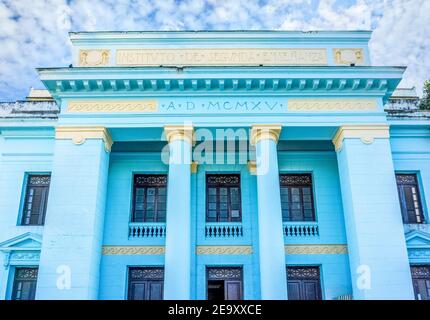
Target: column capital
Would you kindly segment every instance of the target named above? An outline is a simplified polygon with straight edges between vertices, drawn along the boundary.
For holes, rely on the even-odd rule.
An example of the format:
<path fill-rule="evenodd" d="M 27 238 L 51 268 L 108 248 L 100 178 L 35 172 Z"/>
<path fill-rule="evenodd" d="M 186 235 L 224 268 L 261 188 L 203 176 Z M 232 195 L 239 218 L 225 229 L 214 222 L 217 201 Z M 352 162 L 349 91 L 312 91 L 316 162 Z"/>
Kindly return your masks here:
<path fill-rule="evenodd" d="M 340 126 L 332 140 L 336 151 L 340 151 L 342 148 L 342 143 L 345 138 L 358 138 L 365 144 L 372 144 L 375 138 L 389 138 L 389 126 L 385 124 L 376 124 L 372 125 L 346 125 Z"/>
<path fill-rule="evenodd" d="M 281 130 L 282 130 L 282 125 L 278 124 L 255 124 L 257 125 L 252 125 L 251 130 L 251 134 L 250 139 L 251 145 L 254 145 L 261 140 L 271 139 L 272 140 L 276 143 L 278 142 Z"/>
<path fill-rule="evenodd" d="M 106 151 L 110 153 L 113 141 L 107 128 L 103 126 L 59 126 L 56 128 L 55 137 L 57 139 L 71 139 L 75 145 L 79 145 L 83 144 L 88 139 L 102 139 L 104 142 Z"/>
<path fill-rule="evenodd" d="M 164 127 L 164 131 L 166 136 L 166 140 L 170 143 L 173 141 L 179 140 L 183 140 L 187 141 L 191 144 L 193 144 L 193 136 L 194 130 L 192 125 L 167 125 L 165 126 Z"/>

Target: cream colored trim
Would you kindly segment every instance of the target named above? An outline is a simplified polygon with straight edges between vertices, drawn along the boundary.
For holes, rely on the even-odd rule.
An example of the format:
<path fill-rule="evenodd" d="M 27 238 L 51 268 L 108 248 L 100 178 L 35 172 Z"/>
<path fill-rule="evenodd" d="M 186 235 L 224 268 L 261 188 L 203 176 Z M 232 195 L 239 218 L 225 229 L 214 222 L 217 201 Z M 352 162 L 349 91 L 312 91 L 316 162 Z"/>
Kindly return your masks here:
<path fill-rule="evenodd" d="M 319 99 L 288 99 L 288 111 L 368 111 L 377 110 L 377 99 L 347 99 L 325 98 Z"/>
<path fill-rule="evenodd" d="M 256 175 L 256 162 L 255 160 L 251 160 L 247 162 L 248 171 L 249 171 L 251 175 Z"/>
<path fill-rule="evenodd" d="M 343 139 L 347 138 L 357 138 L 361 140 L 365 144 L 372 144 L 375 138 L 389 138 L 389 126 L 384 124 L 380 124 L 376 125 L 346 125 L 339 127 L 339 128 L 332 140 L 336 151 L 340 151 L 342 148 Z"/>
<path fill-rule="evenodd" d="M 103 246 L 102 249 L 102 254 L 105 255 L 161 255 L 165 253 L 165 247 L 163 246 Z"/>
<path fill-rule="evenodd" d="M 67 112 L 72 113 L 112 113 L 116 112 L 121 113 L 125 112 L 132 113 L 158 112 L 158 102 L 155 100 L 142 100 L 118 101 L 114 100 L 100 101 L 84 101 L 80 100 L 78 101 L 69 101 L 67 105 Z"/>
<path fill-rule="evenodd" d="M 193 174 L 197 173 L 198 167 L 198 162 L 194 161 L 192 161 L 191 166 L 191 173 Z"/>
<path fill-rule="evenodd" d="M 109 64 L 109 62 L 110 50 L 106 49 L 92 49 L 88 50 L 80 50 L 79 53 L 79 57 L 78 66 L 105 66 Z"/>
<path fill-rule="evenodd" d="M 285 245 L 285 253 L 288 254 L 348 254 L 348 249 L 347 245 L 329 244 L 323 245 Z"/>
<path fill-rule="evenodd" d="M 251 131 L 251 135 L 250 139 L 251 145 L 254 145 L 261 140 L 271 139 L 277 143 L 282 129 L 282 125 L 272 124 L 255 124 L 257 125 L 252 125 Z"/>
<path fill-rule="evenodd" d="M 113 142 L 109 133 L 108 129 L 102 126 L 58 126 L 56 129 L 55 139 L 71 139 L 75 145 L 79 145 L 84 143 L 88 139 L 103 139 L 105 146 L 105 150 L 110 153 Z"/>
<path fill-rule="evenodd" d="M 252 246 L 197 246 L 196 249 L 196 253 L 199 255 L 245 255 L 252 254 L 253 250 L 252 251 Z"/>
<path fill-rule="evenodd" d="M 363 65 L 365 61 L 364 58 L 364 53 L 363 49 L 359 48 L 334 48 L 333 50 L 333 54 L 334 62 L 337 64 L 349 65 L 352 64 L 359 65 Z"/>
<path fill-rule="evenodd" d="M 327 65 L 327 50 L 324 48 L 192 48 L 188 49 L 116 49 L 116 64 L 122 66 L 149 66 L 172 65 L 176 66 L 211 65 L 305 65 Z"/>
<path fill-rule="evenodd" d="M 185 140 L 187 141 L 191 144 L 193 144 L 193 135 L 194 131 L 193 126 L 187 125 L 168 125 L 164 127 L 164 131 L 166 136 L 166 140 L 170 143 L 173 141 L 178 140 Z"/>

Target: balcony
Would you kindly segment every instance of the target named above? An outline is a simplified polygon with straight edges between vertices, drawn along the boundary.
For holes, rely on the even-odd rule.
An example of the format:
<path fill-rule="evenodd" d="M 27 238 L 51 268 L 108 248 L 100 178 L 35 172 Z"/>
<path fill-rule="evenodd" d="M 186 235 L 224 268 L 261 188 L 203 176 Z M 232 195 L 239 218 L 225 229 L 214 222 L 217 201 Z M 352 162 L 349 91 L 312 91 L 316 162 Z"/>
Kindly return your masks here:
<path fill-rule="evenodd" d="M 218 223 L 206 223 L 205 230 L 205 238 L 213 239 L 232 238 L 239 238 L 243 237 L 243 230 L 242 223 L 234 223 L 230 222 L 226 223 L 222 223 L 216 222 Z"/>
<path fill-rule="evenodd" d="M 284 236 L 289 238 L 296 237 L 318 237 L 319 235 L 319 230 L 318 223 L 316 222 L 284 222 L 283 225 L 283 230 Z"/>
<path fill-rule="evenodd" d="M 130 222 L 129 225 L 129 238 L 165 238 L 166 232 L 166 228 L 165 223 L 152 223 Z"/>

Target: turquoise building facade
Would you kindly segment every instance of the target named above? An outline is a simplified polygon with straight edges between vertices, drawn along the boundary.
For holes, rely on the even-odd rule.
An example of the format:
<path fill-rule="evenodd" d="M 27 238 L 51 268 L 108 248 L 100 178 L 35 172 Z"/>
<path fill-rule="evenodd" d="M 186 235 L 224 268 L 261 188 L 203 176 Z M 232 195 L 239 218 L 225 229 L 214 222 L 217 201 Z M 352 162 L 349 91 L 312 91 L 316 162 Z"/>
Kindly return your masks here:
<path fill-rule="evenodd" d="M 46 90 L 32 90 L 27 100 L 0 104 L 0 299 L 181 299 L 280 299 L 430 299 L 430 235 L 428 205 L 430 197 L 430 114 L 417 109 L 417 98 L 413 90 L 397 89 L 406 67 L 372 66 L 368 47 L 369 31 L 327 32 L 234 31 L 188 32 L 82 32 L 70 34 L 73 60 L 71 66 L 37 69 Z"/>

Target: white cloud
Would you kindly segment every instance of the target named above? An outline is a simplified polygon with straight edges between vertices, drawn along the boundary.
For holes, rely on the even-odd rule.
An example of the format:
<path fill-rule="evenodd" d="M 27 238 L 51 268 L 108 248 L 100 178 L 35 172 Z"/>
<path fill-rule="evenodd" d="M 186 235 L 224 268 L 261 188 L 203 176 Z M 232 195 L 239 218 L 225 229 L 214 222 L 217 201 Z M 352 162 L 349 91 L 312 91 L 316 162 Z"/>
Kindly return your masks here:
<path fill-rule="evenodd" d="M 430 77 L 430 45 L 428 38 L 430 31 L 430 0 L 388 0 L 384 1 L 358 0 L 322 0 L 318 2 L 311 0 L 268 0 L 264 1 L 238 0 L 186 0 L 182 1 L 168 0 L 127 1 L 123 0 L 70 0 L 34 0 L 28 5 L 29 0 L 0 0 L 0 100 L 15 100 L 25 96 L 30 86 L 41 86 L 35 71 L 35 67 L 66 66 L 71 63 L 68 31 L 115 30 L 248 29 L 322 30 L 359 29 L 375 29 L 370 45 L 373 63 L 388 65 L 408 65 L 408 70 L 405 75 L 404 85 L 416 85 L 420 91 L 423 80 Z"/>

